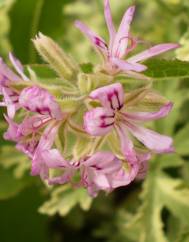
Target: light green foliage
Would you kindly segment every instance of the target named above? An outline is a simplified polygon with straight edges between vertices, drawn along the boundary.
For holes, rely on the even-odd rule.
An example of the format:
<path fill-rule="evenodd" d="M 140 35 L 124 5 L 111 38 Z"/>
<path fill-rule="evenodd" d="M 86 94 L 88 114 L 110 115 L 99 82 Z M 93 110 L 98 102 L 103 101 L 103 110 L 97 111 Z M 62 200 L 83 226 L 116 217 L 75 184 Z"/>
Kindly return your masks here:
<path fill-rule="evenodd" d="M 79 204 L 82 209 L 87 211 L 90 207 L 92 200 L 92 199 L 83 188 L 72 190 L 74 189 L 67 185 L 62 187 L 56 188 L 52 191 L 52 196 L 49 201 L 45 202 L 39 209 L 39 212 L 50 215 L 51 216 L 56 214 L 57 213 L 63 216 L 67 215 L 73 207 Z"/>

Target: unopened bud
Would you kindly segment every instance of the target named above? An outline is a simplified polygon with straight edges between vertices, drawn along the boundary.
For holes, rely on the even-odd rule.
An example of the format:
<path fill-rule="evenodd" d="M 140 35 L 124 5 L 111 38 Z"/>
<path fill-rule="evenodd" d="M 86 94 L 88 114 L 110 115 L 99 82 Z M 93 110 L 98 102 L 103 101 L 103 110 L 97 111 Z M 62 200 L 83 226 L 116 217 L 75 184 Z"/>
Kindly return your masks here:
<path fill-rule="evenodd" d="M 34 44 L 37 50 L 42 57 L 46 62 L 50 64 L 50 65 L 56 72 L 59 76 L 68 80 L 73 80 L 76 75 L 79 69 L 78 65 L 77 65 L 73 59 L 69 56 L 50 38 L 46 36 L 41 33 L 40 32 L 33 41 Z"/>

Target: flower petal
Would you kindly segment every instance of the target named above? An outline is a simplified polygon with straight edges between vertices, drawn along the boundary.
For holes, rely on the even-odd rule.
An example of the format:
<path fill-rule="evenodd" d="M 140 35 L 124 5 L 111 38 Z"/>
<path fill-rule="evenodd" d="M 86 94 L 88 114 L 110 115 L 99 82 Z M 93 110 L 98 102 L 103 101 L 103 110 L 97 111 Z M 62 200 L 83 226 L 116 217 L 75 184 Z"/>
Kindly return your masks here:
<path fill-rule="evenodd" d="M 17 142 L 19 137 L 18 136 L 18 129 L 19 125 L 12 120 L 9 116 L 4 115 L 5 118 L 9 126 L 7 131 L 4 134 L 4 139 L 13 141 Z"/>
<path fill-rule="evenodd" d="M 104 135 L 111 131 L 112 128 L 114 124 L 114 114 L 111 109 L 99 108 L 101 107 L 93 109 L 85 114 L 84 119 L 84 127 L 87 133 L 88 133 L 94 136 L 99 136 Z"/>
<path fill-rule="evenodd" d="M 157 153 L 166 153 L 173 152 L 173 148 L 172 146 L 173 142 L 172 138 L 164 135 L 159 134 L 151 130 L 134 124 L 128 123 L 127 122 L 127 126 L 131 133 L 141 142 L 148 148 L 153 151 Z"/>
<path fill-rule="evenodd" d="M 97 47 L 97 48 L 106 58 L 108 55 L 108 47 L 105 41 L 99 36 L 89 28 L 88 27 L 88 26 L 83 23 L 79 21 L 77 21 L 76 20 L 75 25 L 82 33 L 88 37 L 91 42 L 93 46 Z"/>
<path fill-rule="evenodd" d="M 24 69 L 20 61 L 11 53 L 9 53 L 9 58 L 14 67 L 17 72 L 22 78 L 24 81 L 29 81 L 29 79 L 24 73 Z"/>
<path fill-rule="evenodd" d="M 128 128 L 124 125 L 122 124 L 118 127 L 116 127 L 116 130 L 120 139 L 121 147 L 122 152 L 125 157 L 129 163 L 129 164 L 133 164 L 137 163 L 137 158 L 136 153 L 134 149 L 134 146 L 132 140 L 129 139 L 128 134 L 126 128 Z"/>
<path fill-rule="evenodd" d="M 54 97 L 46 90 L 40 87 L 34 86 L 23 89 L 22 91 L 19 98 L 19 102 L 21 106 L 32 112 L 36 112 L 41 114 L 44 115 L 49 115 L 53 118 L 60 120 L 62 119 L 63 115 L 59 106 L 54 99 Z M 31 101 L 32 99 L 32 103 Z"/>
<path fill-rule="evenodd" d="M 124 103 L 124 91 L 122 86 L 120 83 L 117 83 L 110 85 L 99 88 L 90 93 L 90 98 L 99 100 L 104 107 L 110 109 L 114 110 L 121 109 Z"/>
<path fill-rule="evenodd" d="M 115 29 L 112 18 L 111 10 L 109 0 L 104 0 L 104 12 L 105 18 L 109 33 L 110 37 L 110 48 L 112 48 L 114 39 L 115 37 L 116 32 Z"/>
<path fill-rule="evenodd" d="M 116 58 L 113 58 L 111 59 L 114 64 L 118 66 L 120 70 L 127 72 L 127 71 L 131 71 L 142 72 L 146 70 L 147 68 L 147 66 L 137 63 L 130 63 L 126 61 Z"/>
<path fill-rule="evenodd" d="M 7 82 L 17 82 L 21 81 L 21 78 L 14 73 L 4 62 L 2 58 L 0 56 L 0 75 L 6 79 L 7 79 Z"/>
<path fill-rule="evenodd" d="M 168 114 L 171 110 L 173 106 L 174 105 L 170 102 L 166 104 L 158 111 L 156 112 L 134 112 L 130 113 L 128 112 L 122 113 L 125 117 L 127 119 L 131 119 L 135 121 L 150 121 L 159 119 L 164 117 L 168 115 Z"/>
<path fill-rule="evenodd" d="M 173 49 L 180 47 L 180 45 L 178 44 L 170 43 L 166 43 L 164 44 L 160 44 L 152 47 L 132 57 L 126 60 L 129 61 L 127 62 L 133 63 L 145 60 L 154 56 L 161 54 L 161 53 L 166 52 Z"/>
<path fill-rule="evenodd" d="M 130 25 L 132 21 L 134 15 L 135 9 L 134 5 L 128 8 L 128 9 L 124 15 L 122 19 L 121 23 L 115 38 L 113 46 L 113 53 L 112 53 L 114 57 L 122 58 L 126 53 L 127 48 L 128 44 L 129 36 Z"/>

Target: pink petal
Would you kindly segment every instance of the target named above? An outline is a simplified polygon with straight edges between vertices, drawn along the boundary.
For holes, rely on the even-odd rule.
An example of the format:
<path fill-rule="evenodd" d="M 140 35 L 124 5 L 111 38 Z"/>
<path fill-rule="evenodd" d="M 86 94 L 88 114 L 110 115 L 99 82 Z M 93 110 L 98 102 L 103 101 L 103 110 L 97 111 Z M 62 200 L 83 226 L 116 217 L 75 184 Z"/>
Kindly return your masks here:
<path fill-rule="evenodd" d="M 116 33 L 112 18 L 111 10 L 109 0 L 104 0 L 104 13 L 107 26 L 109 31 L 110 39 L 110 48 L 112 48 L 114 39 Z"/>
<path fill-rule="evenodd" d="M 149 149 L 158 153 L 166 153 L 174 151 L 172 146 L 173 142 L 172 138 L 169 137 L 164 135 L 161 135 L 151 130 L 134 124 L 128 123 L 127 122 L 127 126 L 131 133 L 141 142 Z"/>
<path fill-rule="evenodd" d="M 127 71 L 131 71 L 142 72 L 146 70 L 147 68 L 146 66 L 138 63 L 130 63 L 126 61 L 116 58 L 113 58 L 111 59 L 113 63 L 114 64 L 118 66 L 120 70 L 127 72 Z"/>
<path fill-rule="evenodd" d="M 15 74 L 4 62 L 2 58 L 0 58 L 0 72 L 1 76 L 2 76 L 8 80 L 6 81 L 12 82 L 10 81 L 14 82 L 18 82 L 21 81 L 20 77 Z"/>
<path fill-rule="evenodd" d="M 19 124 L 18 133 L 22 136 L 26 136 L 30 134 L 35 132 L 41 128 L 45 126 L 44 125 L 48 123 L 51 119 L 48 115 L 37 115 L 39 114 L 31 116 L 30 117 L 26 117 L 20 125 Z"/>
<path fill-rule="evenodd" d="M 91 42 L 93 46 L 97 47 L 97 48 L 106 58 L 108 55 L 108 47 L 105 41 L 99 36 L 89 28 L 83 23 L 79 21 L 77 21 L 76 20 L 75 25 L 82 33 L 88 37 Z"/>
<path fill-rule="evenodd" d="M 129 163 L 129 164 L 133 164 L 137 163 L 137 159 L 136 152 L 135 152 L 133 143 L 131 139 L 129 139 L 127 131 L 127 127 L 123 124 L 118 127 L 116 127 L 116 132 L 117 130 L 120 139 L 121 147 L 122 152 L 125 157 Z"/>
<path fill-rule="evenodd" d="M 114 124 L 114 114 L 111 109 L 109 110 L 110 109 L 100 108 L 101 107 L 93 109 L 85 114 L 84 119 L 84 127 L 87 133 L 88 133 L 94 136 L 99 136 L 104 135 L 111 131 L 112 128 Z"/>
<path fill-rule="evenodd" d="M 164 44 L 160 44 L 152 47 L 132 57 L 126 60 L 129 62 L 137 62 L 145 60 L 152 57 L 160 54 L 167 51 L 180 47 L 180 45 L 178 44 L 170 43 L 166 43 Z"/>
<path fill-rule="evenodd" d="M 9 97 L 8 89 L 4 88 L 2 90 L 4 98 L 4 102 L 7 108 L 7 112 L 9 117 L 12 118 L 14 118 L 16 111 L 16 104 L 14 103 L 13 102 L 10 96 Z"/>
<path fill-rule="evenodd" d="M 21 106 L 32 112 L 36 112 L 41 114 L 44 115 L 49 115 L 53 118 L 60 120 L 63 118 L 63 115 L 59 106 L 56 102 L 53 96 L 46 90 L 40 87 L 34 86 L 23 89 L 22 91 L 19 98 L 19 102 Z M 31 101 L 32 99 L 32 103 Z"/>
<path fill-rule="evenodd" d="M 29 81 L 29 79 L 24 73 L 24 69 L 20 61 L 11 53 L 9 53 L 9 58 L 14 67 L 17 72 L 22 78 L 23 80 L 28 81 Z"/>
<path fill-rule="evenodd" d="M 171 110 L 173 106 L 174 105 L 170 102 L 166 104 L 158 111 L 156 112 L 134 112 L 130 113 L 128 112 L 122 113 L 125 117 L 127 119 L 131 119 L 135 121 L 150 121 L 162 118 L 168 115 L 168 114 Z"/>
<path fill-rule="evenodd" d="M 52 159 L 52 154 L 49 150 L 50 150 L 54 142 L 57 132 L 58 132 L 59 124 L 55 125 L 53 122 L 51 125 L 47 126 L 41 138 L 33 156 L 32 162 L 32 166 L 31 173 L 33 176 L 38 175 L 40 175 L 42 179 L 47 179 L 48 177 L 48 169 L 49 171 L 48 162 L 52 167 L 52 163 L 50 159 Z M 57 156 L 53 158 L 53 159 L 57 157 L 58 157 L 58 164 L 60 164 L 59 158 L 60 158 L 59 154 L 58 153 L 53 151 L 53 154 Z M 47 151 L 49 151 L 48 153 L 49 157 L 43 154 Z"/>
<path fill-rule="evenodd" d="M 51 124 L 47 126 L 42 136 L 41 137 L 38 148 L 39 151 L 44 150 L 49 150 L 52 146 L 53 144 L 58 131 L 59 127 L 60 124 L 51 123 Z"/>
<path fill-rule="evenodd" d="M 113 53 L 112 53 L 114 57 L 122 58 L 126 53 L 127 48 L 128 44 L 128 42 L 130 34 L 129 35 L 130 25 L 131 23 L 134 15 L 135 9 L 134 5 L 133 7 L 132 5 L 126 12 L 122 19 L 121 23 L 115 38 L 113 48 Z"/>
<path fill-rule="evenodd" d="M 117 83 L 110 85 L 99 88 L 90 93 L 90 97 L 93 99 L 95 99 L 99 100 L 104 107 L 110 109 L 114 110 L 121 109 L 124 103 L 124 91 L 122 86 L 120 83 Z"/>
<path fill-rule="evenodd" d="M 13 121 L 9 116 L 4 115 L 5 118 L 9 126 L 7 131 L 4 134 L 4 139 L 13 141 L 17 142 L 19 137 L 18 136 L 18 124 Z"/>
<path fill-rule="evenodd" d="M 91 167 L 99 171 L 99 172 L 101 171 L 105 174 L 111 174 L 111 173 L 119 170 L 121 166 L 121 161 L 116 159 L 114 154 L 110 152 L 97 152 L 88 159 L 82 163 L 87 167 Z"/>

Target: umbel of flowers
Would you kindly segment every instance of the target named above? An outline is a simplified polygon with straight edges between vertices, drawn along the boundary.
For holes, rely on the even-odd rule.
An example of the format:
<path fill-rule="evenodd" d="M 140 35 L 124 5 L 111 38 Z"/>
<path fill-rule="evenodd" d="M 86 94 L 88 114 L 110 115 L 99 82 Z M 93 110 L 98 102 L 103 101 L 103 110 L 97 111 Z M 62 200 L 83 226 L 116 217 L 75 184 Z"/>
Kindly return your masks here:
<path fill-rule="evenodd" d="M 91 196 L 96 196 L 100 190 L 109 192 L 118 187 L 127 185 L 136 179 L 144 178 L 148 168 L 148 161 L 154 153 L 166 153 L 174 151 L 171 137 L 163 135 L 144 127 L 145 122 L 164 118 L 171 111 L 173 104 L 152 89 L 152 83 L 148 77 L 141 73 L 148 69 L 142 62 L 147 59 L 169 50 L 177 48 L 177 44 L 169 43 L 159 44 L 133 56 L 129 55 L 137 46 L 138 40 L 131 35 L 130 27 L 136 7 L 130 7 L 125 13 L 117 32 L 114 26 L 110 9 L 109 0 L 104 0 L 104 14 L 110 37 L 109 44 L 82 23 L 76 20 L 76 25 L 90 40 L 93 46 L 103 57 L 103 63 L 90 71 L 86 71 L 83 65 L 79 65 L 69 56 L 51 39 L 40 33 L 33 42 L 40 55 L 57 74 L 58 78 L 42 79 L 29 67 L 26 75 L 22 64 L 10 53 L 9 58 L 15 70 L 13 71 L 0 58 L 0 94 L 2 98 L 0 105 L 6 108 L 7 112 L 4 116 L 8 124 L 8 128 L 3 137 L 16 143 L 16 148 L 28 156 L 31 161 L 31 175 L 40 177 L 51 185 L 69 183 L 75 187 L 85 187 Z M 120 82 L 120 75 L 122 80 L 129 80 L 132 84 L 133 78 L 145 79 L 147 84 L 130 90 L 124 82 Z M 147 110 L 148 104 L 155 110 Z"/>

